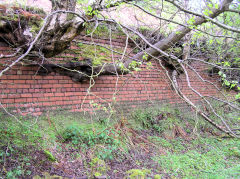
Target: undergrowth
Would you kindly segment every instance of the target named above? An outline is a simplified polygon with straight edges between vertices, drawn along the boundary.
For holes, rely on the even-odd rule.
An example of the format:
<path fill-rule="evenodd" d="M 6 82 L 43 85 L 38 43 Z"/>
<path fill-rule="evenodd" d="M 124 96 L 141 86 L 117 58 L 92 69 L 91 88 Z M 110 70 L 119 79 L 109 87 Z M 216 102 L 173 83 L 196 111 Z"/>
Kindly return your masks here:
<path fill-rule="evenodd" d="M 138 109 L 127 117 L 113 117 L 104 122 L 98 118 L 90 117 L 85 117 L 80 114 L 48 114 L 37 119 L 23 117 L 18 119 L 25 125 L 21 125 L 11 118 L 1 113 L 0 128 L 0 177 L 5 178 L 40 178 L 50 176 L 76 177 L 85 176 L 92 178 L 102 176 L 109 178 L 201 178 L 236 178 L 240 176 L 239 166 L 240 154 L 240 143 L 239 139 L 226 138 L 226 136 L 221 136 L 218 131 L 198 117 L 169 106 L 157 106 L 152 108 Z M 239 125 L 239 121 L 235 120 L 229 124 Z M 233 116 L 233 112 L 231 111 L 225 116 Z"/>
<path fill-rule="evenodd" d="M 171 144 L 168 146 L 168 150 L 166 155 L 162 156 L 156 156 L 152 158 L 159 163 L 163 171 L 169 175 L 174 176 L 178 178 L 236 178 L 240 176 L 240 172 L 239 170 L 240 166 L 239 162 L 240 156 L 240 144 L 239 140 L 229 139 L 225 139 L 220 141 L 215 138 L 198 138 L 193 141 L 183 145 L 172 153 L 169 149 L 177 148 Z"/>
<path fill-rule="evenodd" d="M 83 126 L 72 125 L 68 126 L 62 133 L 62 137 L 64 140 L 64 142 L 70 142 L 75 146 L 79 146 L 83 150 L 88 150 L 93 147 L 97 145 L 103 147 L 96 150 L 96 153 L 100 159 L 113 159 L 113 152 L 118 150 L 120 146 L 121 141 L 117 139 L 119 136 L 115 130 L 110 128 L 104 128 L 103 126 L 99 125 L 94 126 L 90 124 L 91 125 L 81 125 Z"/>

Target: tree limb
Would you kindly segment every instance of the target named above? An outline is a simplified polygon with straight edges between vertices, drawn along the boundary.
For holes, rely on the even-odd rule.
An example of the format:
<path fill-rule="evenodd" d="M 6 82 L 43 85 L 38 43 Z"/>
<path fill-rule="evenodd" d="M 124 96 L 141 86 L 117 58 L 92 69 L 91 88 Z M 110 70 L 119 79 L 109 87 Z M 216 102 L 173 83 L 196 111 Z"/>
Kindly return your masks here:
<path fill-rule="evenodd" d="M 154 46 L 155 48 L 152 47 L 146 49 L 146 52 L 153 55 L 153 56 L 157 56 L 159 55 L 159 51 L 154 48 L 162 49 L 161 50 L 163 51 L 171 47 L 172 44 L 174 44 L 184 37 L 184 36 L 192 30 L 188 27 L 182 27 L 182 26 L 178 28 L 177 29 L 176 31 L 171 33 L 168 37 L 154 44 Z M 213 18 L 214 18 L 221 14 L 221 13 L 225 11 L 226 8 L 228 8 L 230 2 L 231 4 L 232 0 L 225 0 L 221 3 L 220 7 L 223 7 L 220 9 L 212 9 L 213 13 L 208 17 Z M 191 25 L 196 26 L 197 26 L 207 22 L 206 18 L 198 17 L 194 20 L 196 21 Z M 141 52 L 137 54 L 132 58 L 141 59 L 144 54 L 144 52 Z"/>

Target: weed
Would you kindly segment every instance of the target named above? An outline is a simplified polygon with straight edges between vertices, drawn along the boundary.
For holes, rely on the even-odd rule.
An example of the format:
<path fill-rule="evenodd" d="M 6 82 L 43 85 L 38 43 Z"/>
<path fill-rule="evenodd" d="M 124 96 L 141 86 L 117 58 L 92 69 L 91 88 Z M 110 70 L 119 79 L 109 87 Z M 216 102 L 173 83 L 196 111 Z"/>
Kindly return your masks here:
<path fill-rule="evenodd" d="M 5 146 L 9 144 L 10 141 L 12 145 L 16 145 L 23 148 L 28 146 L 31 145 L 35 145 L 37 146 L 41 140 L 38 140 L 41 138 L 41 134 L 37 131 L 37 127 L 36 126 L 28 127 L 26 127 L 31 125 L 30 121 L 29 121 L 22 119 L 18 119 L 24 124 L 22 125 L 20 124 L 14 120 L 10 118 L 6 118 L 2 120 L 0 120 L 0 142 L 1 140 L 0 146 Z"/>
<path fill-rule="evenodd" d="M 93 178 L 93 176 L 100 176 L 105 175 L 107 171 L 109 168 L 104 161 L 105 160 L 102 160 L 96 157 L 97 158 L 93 158 L 89 164 L 90 164 L 91 170 L 91 178 Z"/>
<path fill-rule="evenodd" d="M 149 140 L 153 141 L 154 143 L 161 146 L 165 148 L 171 148 L 172 146 L 172 144 L 167 140 L 163 138 L 161 138 L 157 136 L 153 136 L 149 137 Z"/>
<path fill-rule="evenodd" d="M 176 114 L 169 112 L 171 109 L 165 110 L 165 108 L 159 109 L 152 108 L 149 108 L 145 109 L 139 109 L 134 112 L 132 116 L 133 119 L 145 129 L 149 129 L 154 131 L 158 133 L 162 133 L 167 130 L 171 130 L 174 126 L 175 125 L 179 123 L 179 121 L 176 116 Z"/>
<path fill-rule="evenodd" d="M 51 152 L 47 150 L 44 150 L 44 153 L 50 161 L 54 162 L 57 161 L 57 160 Z"/>
<path fill-rule="evenodd" d="M 149 175 L 151 172 L 151 170 L 147 169 L 130 169 L 132 170 L 128 170 L 126 173 L 126 176 L 123 178 L 128 179 L 145 179 L 148 173 Z"/>
<path fill-rule="evenodd" d="M 10 171 L 8 171 L 6 175 L 7 179 L 11 179 L 20 177 L 23 173 L 23 168 L 22 170 L 21 166 L 16 166 L 18 167 Z"/>
<path fill-rule="evenodd" d="M 183 153 L 182 148 L 177 150 L 171 150 L 176 152 L 174 153 L 168 151 L 166 156 L 160 156 L 155 158 L 159 163 L 162 167 L 165 172 L 174 176 L 178 178 L 192 177 L 205 178 L 209 178 L 211 175 L 211 178 L 231 178 L 236 176 L 240 173 L 237 169 L 240 165 L 235 162 L 239 155 L 234 155 L 237 153 L 232 153 L 232 149 L 238 151 L 239 141 L 232 140 L 228 140 L 220 142 L 214 138 L 210 139 L 200 138 L 191 143 L 185 145 L 190 149 L 184 152 Z M 172 148 L 176 146 L 181 146 L 181 141 L 176 140 Z M 198 144 L 198 148 L 196 148 L 195 144 Z M 231 170 L 234 173 L 230 173 Z M 236 148 L 232 146 L 237 146 Z"/>
<path fill-rule="evenodd" d="M 78 114 L 62 114 L 52 115 L 48 117 L 40 117 L 36 124 L 29 128 L 16 124 L 14 120 L 6 119 L 0 121 L 0 169 L 0 175 L 6 178 L 36 178 L 42 176 L 53 178 L 50 174 L 48 169 L 52 167 L 60 167 L 61 171 L 65 171 L 76 172 L 74 162 L 77 162 L 77 170 L 83 171 L 80 176 L 85 175 L 94 177 L 108 175 L 129 178 L 145 178 L 149 177 L 156 178 L 166 177 L 189 178 L 238 178 L 239 172 L 240 140 L 216 138 L 210 137 L 208 132 L 206 137 L 200 133 L 198 138 L 194 136 L 187 139 L 178 137 L 176 134 L 174 138 L 168 139 L 166 136 L 176 129 L 180 132 L 180 127 L 189 130 L 188 135 L 193 131 L 193 126 L 198 129 L 209 128 L 208 124 L 200 120 L 196 123 L 194 118 L 169 107 L 162 108 L 156 107 L 137 111 L 133 113 L 132 118 L 119 120 L 109 119 L 95 119 L 91 118 L 91 124 L 88 118 L 84 118 Z M 20 121 L 27 125 L 31 124 L 31 120 L 26 120 L 22 117 Z M 158 163 L 157 170 L 154 166 L 149 173 L 148 168 Z M 59 160 L 57 164 L 49 161 L 50 160 L 55 161 L 57 157 Z M 46 169 L 45 173 L 41 173 L 42 169 Z M 136 166 L 144 169 L 134 169 Z M 236 120 L 234 123 L 238 124 Z M 53 151 L 54 155 L 50 152 Z"/>
<path fill-rule="evenodd" d="M 49 179 L 63 179 L 63 177 L 62 176 L 54 175 L 51 176 L 48 172 L 44 172 L 42 175 L 45 177 L 43 178 Z M 38 175 L 37 175 L 32 178 L 34 179 L 42 179 L 42 177 L 41 177 Z"/>
<path fill-rule="evenodd" d="M 162 178 L 161 175 L 157 174 L 154 176 L 154 179 L 161 179 Z"/>
<path fill-rule="evenodd" d="M 69 141 L 74 145 L 81 146 L 82 148 L 86 150 L 95 146 L 103 146 L 101 147 L 97 147 L 96 152 L 97 155 L 102 159 L 108 159 L 112 160 L 113 158 L 113 153 L 118 150 L 120 146 L 120 142 L 118 139 L 118 135 L 115 131 L 114 129 L 109 128 L 105 128 L 105 129 L 100 126 L 97 127 L 99 128 L 94 128 L 94 129 L 81 126 L 78 126 L 72 125 L 68 127 L 65 130 L 62 135 L 64 139 L 67 143 Z"/>

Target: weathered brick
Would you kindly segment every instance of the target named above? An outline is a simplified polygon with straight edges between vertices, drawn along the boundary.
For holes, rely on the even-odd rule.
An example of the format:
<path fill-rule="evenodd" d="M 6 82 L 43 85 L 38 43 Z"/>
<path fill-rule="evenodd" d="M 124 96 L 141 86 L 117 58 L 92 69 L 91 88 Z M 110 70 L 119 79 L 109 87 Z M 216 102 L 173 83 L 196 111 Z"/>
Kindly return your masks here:
<path fill-rule="evenodd" d="M 37 69 L 31 67 L 15 66 L 8 74 L 1 77 L 0 90 L 3 94 L 0 100 L 6 100 L 7 106 L 18 104 L 25 108 L 27 103 L 30 107 L 34 106 L 39 110 L 37 111 L 30 110 L 31 113 L 38 112 L 49 110 L 58 108 L 65 109 L 71 109 L 75 111 L 79 110 L 82 103 L 84 102 L 83 109 L 87 111 L 91 111 L 89 104 L 90 101 L 99 102 L 111 102 L 113 93 L 117 91 L 117 97 L 116 101 L 119 103 L 123 102 L 131 105 L 126 105 L 128 109 L 147 103 L 149 99 L 154 100 L 163 100 L 165 99 L 172 103 L 180 102 L 181 98 L 177 97 L 158 63 L 152 62 L 153 68 L 147 70 L 145 64 L 141 66 L 141 71 L 126 75 L 121 76 L 120 75 L 116 86 L 116 81 L 117 77 L 113 75 L 101 76 L 95 79 L 95 84 L 90 91 L 95 95 L 86 95 L 87 90 L 89 87 L 89 83 L 74 83 L 70 77 L 61 75 L 57 73 L 53 73 L 43 76 L 35 75 Z M 191 83 L 195 89 L 199 90 L 204 95 L 214 95 L 218 93 L 212 86 L 202 82 L 194 73 L 189 70 L 189 74 L 191 75 Z M 195 101 L 199 98 L 188 88 L 184 75 L 181 75 L 178 80 L 179 85 L 182 89 L 183 93 Z M 113 45 L 124 47 L 125 43 L 125 38 L 120 37 L 115 40 L 113 38 Z M 95 41 L 100 43 L 109 44 L 109 40 L 99 39 L 95 39 Z M 70 59 L 76 56 L 68 51 L 61 55 L 70 57 Z M 207 68 L 205 66 L 195 65 L 197 70 L 200 71 Z M 200 73 L 203 77 L 215 82 L 204 73 Z M 90 41 L 92 39 L 88 37 L 80 37 L 83 39 Z M 58 58 L 57 56 L 56 61 L 65 60 L 62 58 Z M 70 47 L 73 49 L 78 48 L 75 46 Z M 121 56 L 118 55 L 113 55 L 117 58 Z M 132 51 L 129 47 L 127 50 Z M 10 52 L 5 52 L 3 53 L 7 54 Z"/>
<path fill-rule="evenodd" d="M 0 99 L 0 102 L 4 104 L 13 103 L 15 102 L 14 99 Z"/>
<path fill-rule="evenodd" d="M 31 98 L 32 96 L 32 94 L 21 94 L 21 97 L 24 98 Z"/>
<path fill-rule="evenodd" d="M 16 100 L 15 98 L 15 103 L 21 103 L 26 102 L 26 98 L 17 98 Z"/>
<path fill-rule="evenodd" d="M 44 93 L 43 96 L 46 97 L 50 97 L 55 96 L 54 93 Z"/>
<path fill-rule="evenodd" d="M 42 84 L 42 88 L 53 88 L 54 85 L 52 84 Z"/>

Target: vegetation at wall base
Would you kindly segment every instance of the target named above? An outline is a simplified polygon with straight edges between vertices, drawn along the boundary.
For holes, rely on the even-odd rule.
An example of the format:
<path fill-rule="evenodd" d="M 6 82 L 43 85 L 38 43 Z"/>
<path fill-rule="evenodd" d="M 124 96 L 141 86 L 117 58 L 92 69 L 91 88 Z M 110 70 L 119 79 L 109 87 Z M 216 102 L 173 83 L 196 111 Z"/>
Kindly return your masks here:
<path fill-rule="evenodd" d="M 56 177 L 63 178 L 79 177 L 84 176 L 91 178 L 97 177 L 114 178 L 229 178 L 236 178 L 240 176 L 239 166 L 240 154 L 240 140 L 228 137 L 222 134 L 217 130 L 190 113 L 183 112 L 179 108 L 175 108 L 168 106 L 155 106 L 150 108 L 135 110 L 130 116 L 126 117 L 113 116 L 111 119 L 102 117 L 104 122 L 92 116 L 91 118 L 85 118 L 80 115 L 66 113 L 58 114 L 49 114 L 36 119 L 23 117 L 19 119 L 23 125 L 19 124 L 13 119 L 1 113 L 0 141 L 0 176 L 3 178 L 52 178 Z M 239 124 L 238 120 L 233 125 Z"/>

